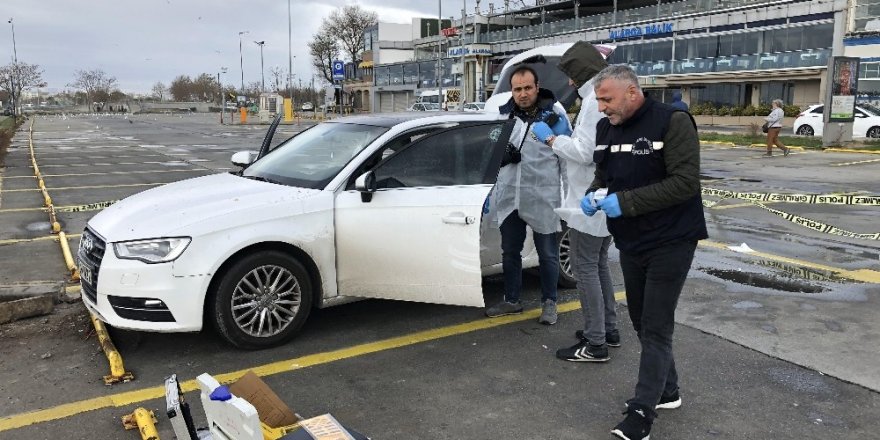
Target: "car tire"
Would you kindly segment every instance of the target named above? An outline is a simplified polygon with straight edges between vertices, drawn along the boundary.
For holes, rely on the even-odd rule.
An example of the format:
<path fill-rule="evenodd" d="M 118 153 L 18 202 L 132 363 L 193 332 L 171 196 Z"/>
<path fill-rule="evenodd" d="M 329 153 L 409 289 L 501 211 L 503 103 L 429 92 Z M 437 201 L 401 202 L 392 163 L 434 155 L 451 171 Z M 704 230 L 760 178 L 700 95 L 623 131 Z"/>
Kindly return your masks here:
<path fill-rule="evenodd" d="M 571 258 L 570 233 L 571 229 L 569 228 L 563 223 L 562 230 L 558 235 L 559 255 L 559 269 L 558 286 L 564 288 L 576 288 L 577 282 L 574 277 Z"/>
<path fill-rule="evenodd" d="M 277 251 L 262 251 L 244 256 L 225 269 L 207 304 L 207 313 L 219 335 L 230 344 L 240 349 L 261 349 L 280 345 L 292 339 L 306 321 L 312 308 L 313 292 L 309 275 L 302 264 L 290 255 Z"/>
<path fill-rule="evenodd" d="M 796 134 L 806 136 L 814 136 L 814 131 L 812 127 L 808 125 L 804 124 L 797 128 Z"/>
<path fill-rule="evenodd" d="M 880 126 L 875 126 L 870 128 L 869 128 L 866 133 L 866 137 L 869 138 L 880 138 Z"/>

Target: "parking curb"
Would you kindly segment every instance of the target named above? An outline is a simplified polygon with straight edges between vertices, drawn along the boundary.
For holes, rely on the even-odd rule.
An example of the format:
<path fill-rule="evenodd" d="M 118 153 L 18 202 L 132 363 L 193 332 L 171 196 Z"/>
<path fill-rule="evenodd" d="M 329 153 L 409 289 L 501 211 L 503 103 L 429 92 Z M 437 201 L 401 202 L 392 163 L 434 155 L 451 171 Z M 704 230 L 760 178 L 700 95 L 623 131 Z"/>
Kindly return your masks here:
<path fill-rule="evenodd" d="M 840 148 L 827 148 L 822 150 L 824 152 L 838 152 L 849 153 L 872 154 L 880 154 L 880 151 L 874 150 L 862 150 L 858 149 Z"/>

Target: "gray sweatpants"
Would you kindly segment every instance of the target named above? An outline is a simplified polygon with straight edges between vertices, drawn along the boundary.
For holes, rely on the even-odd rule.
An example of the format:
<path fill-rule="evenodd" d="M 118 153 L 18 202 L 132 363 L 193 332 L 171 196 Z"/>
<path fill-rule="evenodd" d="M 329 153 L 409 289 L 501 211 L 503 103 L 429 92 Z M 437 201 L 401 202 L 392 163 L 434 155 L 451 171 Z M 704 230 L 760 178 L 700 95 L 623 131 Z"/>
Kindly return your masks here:
<path fill-rule="evenodd" d="M 584 330 L 588 342 L 593 345 L 602 345 L 606 342 L 605 338 L 606 332 L 614 332 L 617 328 L 616 302 L 608 262 L 608 250 L 612 241 L 612 237 L 597 237 L 571 229 L 570 234 L 573 273 L 577 283 L 583 316 L 585 321 Z"/>

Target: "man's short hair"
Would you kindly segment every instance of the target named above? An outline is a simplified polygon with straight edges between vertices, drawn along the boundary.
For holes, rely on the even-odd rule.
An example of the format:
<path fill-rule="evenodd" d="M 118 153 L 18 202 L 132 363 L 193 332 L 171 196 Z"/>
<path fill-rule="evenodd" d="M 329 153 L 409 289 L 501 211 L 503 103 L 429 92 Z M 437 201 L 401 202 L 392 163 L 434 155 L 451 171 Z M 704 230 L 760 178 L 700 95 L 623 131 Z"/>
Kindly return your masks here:
<path fill-rule="evenodd" d="M 521 73 L 525 72 L 530 72 L 533 76 L 536 84 L 538 84 L 538 75 L 536 71 L 531 67 L 527 65 L 520 65 L 514 69 L 514 70 L 511 74 L 509 81 L 512 88 L 512 80 L 515 75 L 523 74 Z"/>
<path fill-rule="evenodd" d="M 611 79 L 634 85 L 639 90 L 641 90 L 638 79 L 638 77 L 634 70 L 627 64 L 613 64 L 606 67 L 597 74 L 593 79 L 593 83 L 597 88 L 604 80 Z"/>

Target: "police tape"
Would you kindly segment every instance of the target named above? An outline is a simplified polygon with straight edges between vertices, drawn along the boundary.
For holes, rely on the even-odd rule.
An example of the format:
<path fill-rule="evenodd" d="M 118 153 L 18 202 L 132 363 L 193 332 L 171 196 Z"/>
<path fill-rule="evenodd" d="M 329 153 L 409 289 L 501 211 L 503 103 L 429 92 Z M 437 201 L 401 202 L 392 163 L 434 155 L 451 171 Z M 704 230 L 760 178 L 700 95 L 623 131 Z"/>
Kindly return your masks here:
<path fill-rule="evenodd" d="M 55 206 L 55 212 L 63 212 L 67 213 L 76 212 L 81 212 L 94 211 L 101 210 L 110 206 L 119 200 L 114 200 L 110 201 L 98 202 L 89 204 L 72 206 Z"/>
<path fill-rule="evenodd" d="M 880 240 L 880 233 L 858 233 L 839 228 L 831 225 L 769 207 L 762 203 L 771 201 L 776 202 L 824 204 L 874 206 L 880 205 L 880 197 L 869 196 L 802 194 L 788 194 L 740 193 L 703 187 L 702 194 L 722 197 L 717 201 L 703 201 L 704 207 L 711 208 L 727 198 L 736 198 L 745 200 L 786 220 L 801 226 L 818 232 L 850 238 L 870 240 Z M 865 200 L 856 200 L 858 197 Z"/>
<path fill-rule="evenodd" d="M 790 203 L 813 204 L 854 205 L 859 206 L 880 206 L 880 196 L 849 195 L 835 194 L 791 194 L 769 193 L 745 192 L 738 192 L 704 187 L 702 190 L 703 195 L 717 196 L 723 199 L 728 198 L 735 198 L 750 201 L 767 202 Z"/>

